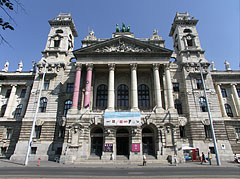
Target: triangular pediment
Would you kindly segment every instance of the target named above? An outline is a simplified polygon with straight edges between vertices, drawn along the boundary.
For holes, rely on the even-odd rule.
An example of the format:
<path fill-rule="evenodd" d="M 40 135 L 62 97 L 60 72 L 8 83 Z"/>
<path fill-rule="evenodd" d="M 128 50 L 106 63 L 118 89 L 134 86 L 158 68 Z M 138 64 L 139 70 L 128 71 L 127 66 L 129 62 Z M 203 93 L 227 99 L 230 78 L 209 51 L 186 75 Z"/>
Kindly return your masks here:
<path fill-rule="evenodd" d="M 75 56 L 80 56 L 85 54 L 92 55 L 102 55 L 106 54 L 110 55 L 113 54 L 118 55 L 129 54 L 127 55 L 136 54 L 161 54 L 165 56 L 171 56 L 172 52 L 171 50 L 161 47 L 136 39 L 124 36 L 118 36 L 120 37 L 113 38 L 105 41 L 99 42 L 96 44 L 76 50 L 73 52 Z"/>

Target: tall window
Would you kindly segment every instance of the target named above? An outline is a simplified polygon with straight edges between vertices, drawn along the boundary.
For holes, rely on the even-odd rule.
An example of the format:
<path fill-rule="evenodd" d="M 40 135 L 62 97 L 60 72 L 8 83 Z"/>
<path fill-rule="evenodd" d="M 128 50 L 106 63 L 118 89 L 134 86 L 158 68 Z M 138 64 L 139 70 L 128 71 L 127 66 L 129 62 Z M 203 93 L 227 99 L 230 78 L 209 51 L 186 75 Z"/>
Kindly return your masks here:
<path fill-rule="evenodd" d="M 129 95 L 128 86 L 127 86 L 123 84 L 118 87 L 117 96 L 117 107 L 120 108 L 127 109 L 129 106 Z"/>
<path fill-rule="evenodd" d="M 59 47 L 60 45 L 60 40 L 54 40 L 54 47 Z"/>
<path fill-rule="evenodd" d="M 71 107 L 72 105 L 72 101 L 71 100 L 67 100 L 66 102 L 65 100 L 64 107 L 64 114 L 62 115 L 66 116 L 68 111 Z"/>
<path fill-rule="evenodd" d="M 11 139 L 12 138 L 13 130 L 12 128 L 7 128 L 6 133 L 6 139 Z"/>
<path fill-rule="evenodd" d="M 21 116 L 22 109 L 23 105 L 21 104 L 19 104 L 16 109 L 15 111 L 14 118 L 17 118 Z"/>
<path fill-rule="evenodd" d="M 186 37 L 188 47 L 192 47 L 193 45 L 193 38 L 191 36 L 187 36 L 187 39 Z"/>
<path fill-rule="evenodd" d="M 205 97 L 201 97 L 199 98 L 200 110 L 202 112 L 207 112 L 207 106 Z"/>
<path fill-rule="evenodd" d="M 67 83 L 66 93 L 67 92 L 68 93 L 72 93 L 74 90 L 74 83 Z"/>
<path fill-rule="evenodd" d="M 235 128 L 236 136 L 237 139 L 240 139 L 240 128 Z"/>
<path fill-rule="evenodd" d="M 35 129 L 35 137 L 36 139 L 40 139 L 42 126 L 37 126 L 36 124 Z"/>
<path fill-rule="evenodd" d="M 176 99 L 174 102 L 175 109 L 177 109 L 178 114 L 183 114 L 182 109 L 182 105 L 179 99 Z"/>
<path fill-rule="evenodd" d="M 203 89 L 203 83 L 201 79 L 196 79 L 197 90 L 198 89 Z"/>
<path fill-rule="evenodd" d="M 179 92 L 179 83 L 173 83 L 173 91 L 175 92 Z"/>
<path fill-rule="evenodd" d="M 149 89 L 147 85 L 143 84 L 141 85 L 139 85 L 138 88 L 138 104 L 139 108 L 144 108 L 146 109 L 150 107 L 150 98 Z"/>
<path fill-rule="evenodd" d="M 96 103 L 96 107 L 100 109 L 105 109 L 107 108 L 108 94 L 108 90 L 106 85 L 102 84 L 98 86 L 97 91 Z"/>
<path fill-rule="evenodd" d="M 44 80 L 44 90 L 48 90 L 49 88 L 50 80 Z"/>
<path fill-rule="evenodd" d="M 225 104 L 225 109 L 228 116 L 229 117 L 233 117 L 233 115 L 231 107 L 229 104 Z"/>
<path fill-rule="evenodd" d="M 1 110 L 0 117 L 3 117 L 5 113 L 7 105 L 8 104 L 4 104 L 3 106 L 2 104 Z"/>
<path fill-rule="evenodd" d="M 212 138 L 211 128 L 210 125 L 204 125 L 205 133 L 205 137 L 208 138 Z"/>
<path fill-rule="evenodd" d="M 47 98 L 43 97 L 42 99 L 41 97 L 39 110 L 41 112 L 46 112 L 47 102 L 48 102 Z"/>
<path fill-rule="evenodd" d="M 227 93 L 225 88 L 221 88 L 222 97 L 227 97 Z"/>
<path fill-rule="evenodd" d="M 180 137 L 183 138 L 185 138 L 186 137 L 185 126 L 179 126 L 180 133 Z"/>
<path fill-rule="evenodd" d="M 237 88 L 238 97 L 240 97 L 240 88 Z"/>
<path fill-rule="evenodd" d="M 11 93 L 11 89 L 7 89 L 5 96 L 5 98 L 9 98 Z"/>
<path fill-rule="evenodd" d="M 22 89 L 20 94 L 20 98 L 25 98 L 26 93 L 26 89 Z"/>

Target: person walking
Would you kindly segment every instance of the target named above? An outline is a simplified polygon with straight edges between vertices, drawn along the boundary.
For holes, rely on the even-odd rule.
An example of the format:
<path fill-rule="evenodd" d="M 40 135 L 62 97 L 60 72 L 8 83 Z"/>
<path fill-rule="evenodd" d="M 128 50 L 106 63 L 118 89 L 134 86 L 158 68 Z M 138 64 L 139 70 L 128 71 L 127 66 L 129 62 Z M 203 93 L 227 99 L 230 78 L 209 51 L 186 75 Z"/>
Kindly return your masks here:
<path fill-rule="evenodd" d="M 212 156 L 210 152 L 208 152 L 208 160 L 210 166 L 211 164 L 211 162 Z"/>
<path fill-rule="evenodd" d="M 146 166 L 146 156 L 147 155 L 143 154 L 143 166 Z"/>
<path fill-rule="evenodd" d="M 205 163 L 205 157 L 204 152 L 202 152 L 201 163 L 201 165 L 204 161 Z"/>

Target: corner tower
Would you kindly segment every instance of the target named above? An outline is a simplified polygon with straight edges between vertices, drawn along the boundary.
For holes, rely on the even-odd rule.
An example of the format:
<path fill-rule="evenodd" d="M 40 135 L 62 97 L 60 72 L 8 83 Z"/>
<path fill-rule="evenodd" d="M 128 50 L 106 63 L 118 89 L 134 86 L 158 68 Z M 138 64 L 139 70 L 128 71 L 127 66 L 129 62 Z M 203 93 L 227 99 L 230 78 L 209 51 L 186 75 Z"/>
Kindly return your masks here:
<path fill-rule="evenodd" d="M 187 13 L 176 13 L 176 15 L 170 31 L 169 36 L 173 38 L 173 45 L 175 53 L 176 51 L 177 59 L 180 61 L 184 63 L 194 62 L 198 62 L 200 58 L 205 62 L 206 62 L 204 55 L 204 49 L 203 51 L 200 44 L 199 35 L 196 28 L 198 21 L 199 20 L 194 19 L 194 17 L 190 18 L 190 15 Z"/>

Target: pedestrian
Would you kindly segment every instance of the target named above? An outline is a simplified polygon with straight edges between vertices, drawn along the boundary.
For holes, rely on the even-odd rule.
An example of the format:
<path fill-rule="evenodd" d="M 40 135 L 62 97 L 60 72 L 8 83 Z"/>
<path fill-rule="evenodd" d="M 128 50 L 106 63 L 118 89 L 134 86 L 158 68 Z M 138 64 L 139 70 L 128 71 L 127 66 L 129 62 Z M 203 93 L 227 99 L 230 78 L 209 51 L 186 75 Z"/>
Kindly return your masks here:
<path fill-rule="evenodd" d="M 208 152 L 208 160 L 210 166 L 211 164 L 211 162 L 212 156 L 210 152 Z"/>
<path fill-rule="evenodd" d="M 146 155 L 144 153 L 143 158 L 143 166 L 146 166 Z"/>
<path fill-rule="evenodd" d="M 204 161 L 205 163 L 205 157 L 204 152 L 202 152 L 201 163 L 201 165 Z"/>
<path fill-rule="evenodd" d="M 238 158 L 235 152 L 234 157 L 234 163 L 238 163 Z"/>
<path fill-rule="evenodd" d="M 174 163 L 176 167 L 177 165 L 177 156 L 178 155 L 174 154 Z"/>

